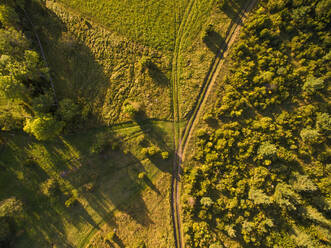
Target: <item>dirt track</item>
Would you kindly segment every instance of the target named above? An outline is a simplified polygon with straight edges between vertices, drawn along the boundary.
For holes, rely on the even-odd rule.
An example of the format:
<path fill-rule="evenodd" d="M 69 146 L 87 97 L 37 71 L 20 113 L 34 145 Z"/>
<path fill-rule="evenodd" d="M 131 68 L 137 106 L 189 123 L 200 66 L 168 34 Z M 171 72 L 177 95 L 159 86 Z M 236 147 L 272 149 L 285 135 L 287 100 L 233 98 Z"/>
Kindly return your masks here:
<path fill-rule="evenodd" d="M 199 96 L 193 112 L 183 132 L 183 136 L 178 138 L 179 132 L 177 129 L 177 123 L 179 120 L 179 103 L 177 75 L 177 60 L 180 52 L 175 48 L 173 67 L 173 86 L 174 130 L 175 157 L 173 163 L 173 172 L 171 196 L 171 205 L 173 221 L 175 240 L 177 248 L 184 248 L 185 246 L 183 235 L 181 220 L 180 201 L 180 185 L 181 165 L 185 158 L 185 155 L 188 143 L 199 120 L 207 99 L 216 81 L 218 75 L 221 69 L 225 59 L 229 52 L 229 49 L 236 39 L 238 35 L 243 22 L 246 17 L 246 13 L 250 11 L 256 4 L 257 0 L 254 0 L 247 4 L 244 10 L 240 14 L 236 20 L 231 22 L 224 44 L 215 57 L 204 82 Z M 185 27 L 187 20 L 183 20 L 179 30 L 179 36 Z M 186 15 L 189 15 L 191 4 L 194 0 L 189 3 Z M 181 44 L 181 39 L 178 45 L 176 41 L 176 46 Z"/>

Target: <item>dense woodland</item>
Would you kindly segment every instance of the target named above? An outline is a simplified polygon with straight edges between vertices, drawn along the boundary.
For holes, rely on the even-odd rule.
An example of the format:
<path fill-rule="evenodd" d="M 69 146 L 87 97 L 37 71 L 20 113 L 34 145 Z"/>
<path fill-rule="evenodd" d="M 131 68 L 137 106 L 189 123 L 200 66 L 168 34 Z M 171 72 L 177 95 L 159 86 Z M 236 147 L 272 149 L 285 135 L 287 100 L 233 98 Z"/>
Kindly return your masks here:
<path fill-rule="evenodd" d="M 185 170 L 184 197 L 184 221 L 185 241 L 189 247 L 331 247 L 330 221 L 331 209 L 331 166 L 330 134 L 331 128 L 330 103 L 330 84 L 331 36 L 330 31 L 331 9 L 331 1 L 327 0 L 265 0 L 260 2 L 254 13 L 246 21 L 239 38 L 232 51 L 230 74 L 226 77 L 218 94 L 218 100 L 212 111 L 204 116 L 205 127 L 197 131 L 198 138 L 194 160 Z M 227 2 L 223 1 L 220 5 L 221 9 Z"/>

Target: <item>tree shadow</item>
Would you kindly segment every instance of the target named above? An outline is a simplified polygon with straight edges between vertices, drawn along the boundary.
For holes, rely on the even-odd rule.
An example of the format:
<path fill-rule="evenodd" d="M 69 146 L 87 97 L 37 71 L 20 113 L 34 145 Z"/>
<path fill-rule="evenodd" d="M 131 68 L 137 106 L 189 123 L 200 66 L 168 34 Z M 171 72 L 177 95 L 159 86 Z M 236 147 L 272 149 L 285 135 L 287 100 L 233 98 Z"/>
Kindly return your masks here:
<path fill-rule="evenodd" d="M 159 195 L 161 195 L 161 193 L 153 183 L 146 175 L 143 180 L 150 189 L 151 189 Z"/>
<path fill-rule="evenodd" d="M 111 202 L 116 209 L 129 215 L 133 219 L 143 226 L 147 226 L 153 223 L 149 217 L 147 207 L 140 195 L 142 188 L 138 181 L 138 173 L 144 170 L 144 168 L 138 159 L 133 154 L 120 151 L 116 151 L 116 156 L 114 152 L 110 153 L 113 155 L 111 159 L 121 159 L 120 157 L 124 158 L 127 163 L 125 166 L 119 167 L 113 164 L 112 162 L 113 170 L 109 171 L 109 177 L 100 179 L 98 189 L 91 193 L 85 194 L 85 197 L 89 204 L 103 219 L 108 224 L 116 227 L 116 222 L 109 213 L 109 207 L 107 202 Z M 110 185 L 108 186 L 106 181 L 113 181 L 115 188 Z M 97 172 L 102 174 L 102 169 Z"/>
<path fill-rule="evenodd" d="M 113 238 L 113 241 L 121 248 L 125 248 L 124 244 L 121 239 L 120 239 L 116 233 L 115 234 Z"/>
<path fill-rule="evenodd" d="M 55 91 L 59 99 L 64 98 L 70 98 L 80 103 L 81 107 L 89 110 L 84 118 L 86 123 L 100 123 L 96 115 L 92 111 L 92 107 L 91 103 L 98 101 L 98 105 L 103 104 L 109 84 L 109 76 L 106 75 L 102 66 L 96 59 L 90 48 L 85 45 L 73 34 L 67 31 L 68 27 L 65 24 L 53 11 L 33 2 L 30 7 L 31 17 L 34 24 L 36 24 L 36 32 L 37 32 L 45 51 L 45 55 L 47 60 L 51 75 L 55 82 Z M 87 30 L 91 24 L 85 22 Z M 78 28 L 82 29 L 82 27 L 78 25 Z"/>
<path fill-rule="evenodd" d="M 207 36 L 203 40 L 206 45 L 214 54 L 218 54 L 221 49 L 226 49 L 227 47 L 227 46 L 223 37 L 218 33 L 213 30 L 211 31 L 209 31 Z"/>
<path fill-rule="evenodd" d="M 247 3 L 246 1 L 235 0 L 231 0 L 229 1 L 225 1 L 224 7 L 221 9 L 232 21 L 233 22 L 237 24 L 242 24 L 241 19 L 237 19 L 240 14 L 242 10 Z"/>
<path fill-rule="evenodd" d="M 148 70 L 149 77 L 150 76 L 153 80 L 154 82 L 161 86 L 168 86 L 170 85 L 170 81 L 167 76 L 166 76 L 164 72 L 161 71 L 158 66 L 154 63 L 150 63 Z"/>

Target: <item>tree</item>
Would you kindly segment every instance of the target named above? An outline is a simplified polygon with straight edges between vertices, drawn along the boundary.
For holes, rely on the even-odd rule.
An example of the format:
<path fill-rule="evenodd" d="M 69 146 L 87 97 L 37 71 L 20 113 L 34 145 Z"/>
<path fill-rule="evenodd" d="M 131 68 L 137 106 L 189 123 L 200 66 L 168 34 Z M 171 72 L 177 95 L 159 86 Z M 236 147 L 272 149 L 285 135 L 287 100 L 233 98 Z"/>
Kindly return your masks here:
<path fill-rule="evenodd" d="M 268 205 L 272 203 L 272 198 L 267 195 L 260 189 L 251 188 L 249 191 L 249 199 L 253 200 L 254 203 L 258 205 L 261 204 L 263 204 Z"/>
<path fill-rule="evenodd" d="M 313 76 L 309 76 L 306 80 L 303 86 L 303 91 L 309 95 L 313 95 L 314 94 L 319 90 L 323 89 L 324 87 L 324 80 L 321 78 L 316 78 Z"/>
<path fill-rule="evenodd" d="M 206 206 L 204 207 L 209 207 L 213 204 L 213 200 L 209 197 L 202 197 L 200 201 L 201 205 Z"/>
<path fill-rule="evenodd" d="M 43 116 L 37 116 L 33 118 L 29 119 L 27 119 L 24 127 L 23 130 L 28 133 L 33 135 L 39 140 L 47 140 L 59 135 L 62 130 L 64 126 L 64 122 L 60 121 L 57 121 L 53 116 L 49 115 L 45 115 Z"/>
<path fill-rule="evenodd" d="M 37 114 L 46 114 L 50 112 L 52 105 L 53 107 L 54 101 L 53 96 L 49 93 L 45 93 L 47 94 L 42 94 L 32 99 L 32 107 L 33 111 Z"/>
<path fill-rule="evenodd" d="M 321 143 L 323 141 L 321 136 L 317 129 L 306 128 L 302 130 L 301 129 L 300 135 L 302 139 L 305 143 L 310 144 Z"/>
<path fill-rule="evenodd" d="M 331 131 L 331 118 L 329 114 L 327 113 L 317 113 L 316 124 L 318 130 L 325 131 Z"/>
<path fill-rule="evenodd" d="M 276 145 L 272 144 L 268 141 L 269 142 L 263 142 L 260 146 L 257 153 L 260 159 L 273 158 L 275 157 L 277 153 L 277 149 Z"/>
<path fill-rule="evenodd" d="M 17 227 L 23 216 L 23 203 L 15 197 L 11 197 L 7 199 L 0 202 L 0 248 L 2 244 L 6 244 L 10 239 L 13 234 L 15 234 Z"/>
<path fill-rule="evenodd" d="M 19 21 L 19 20 L 18 16 L 13 8 L 7 5 L 1 4 L 0 5 L 0 22 L 3 26 L 8 27 L 14 25 L 16 25 Z"/>
<path fill-rule="evenodd" d="M 142 56 L 140 60 L 139 61 L 139 68 L 141 73 L 142 73 L 146 70 L 150 68 L 151 68 L 152 64 L 152 61 L 150 57 L 148 56 Z"/>
<path fill-rule="evenodd" d="M 62 120 L 66 121 L 64 122 L 69 122 L 73 120 L 75 117 L 79 115 L 79 106 L 71 99 L 65 98 L 59 102 L 59 107 L 57 111 Z"/>
<path fill-rule="evenodd" d="M 296 179 L 293 184 L 293 189 L 299 192 L 303 192 L 316 191 L 317 189 L 316 185 L 311 181 L 307 175 L 304 175 L 298 174 L 294 177 L 296 177 Z"/>

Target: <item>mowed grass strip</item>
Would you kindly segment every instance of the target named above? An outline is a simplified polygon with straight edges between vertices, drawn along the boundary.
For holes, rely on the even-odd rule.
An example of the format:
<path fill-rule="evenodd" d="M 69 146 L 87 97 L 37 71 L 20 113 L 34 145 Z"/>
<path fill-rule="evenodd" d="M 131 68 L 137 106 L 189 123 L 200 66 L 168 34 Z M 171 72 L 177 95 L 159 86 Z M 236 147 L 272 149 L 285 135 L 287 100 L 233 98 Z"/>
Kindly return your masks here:
<path fill-rule="evenodd" d="M 59 0 L 64 4 L 69 7 L 79 11 L 84 15 L 120 34 L 128 37 L 143 44 L 162 50 L 172 50 L 174 46 L 176 29 L 185 6 L 187 4 L 187 0 L 174 1 L 172 0 L 104 0 Z"/>

